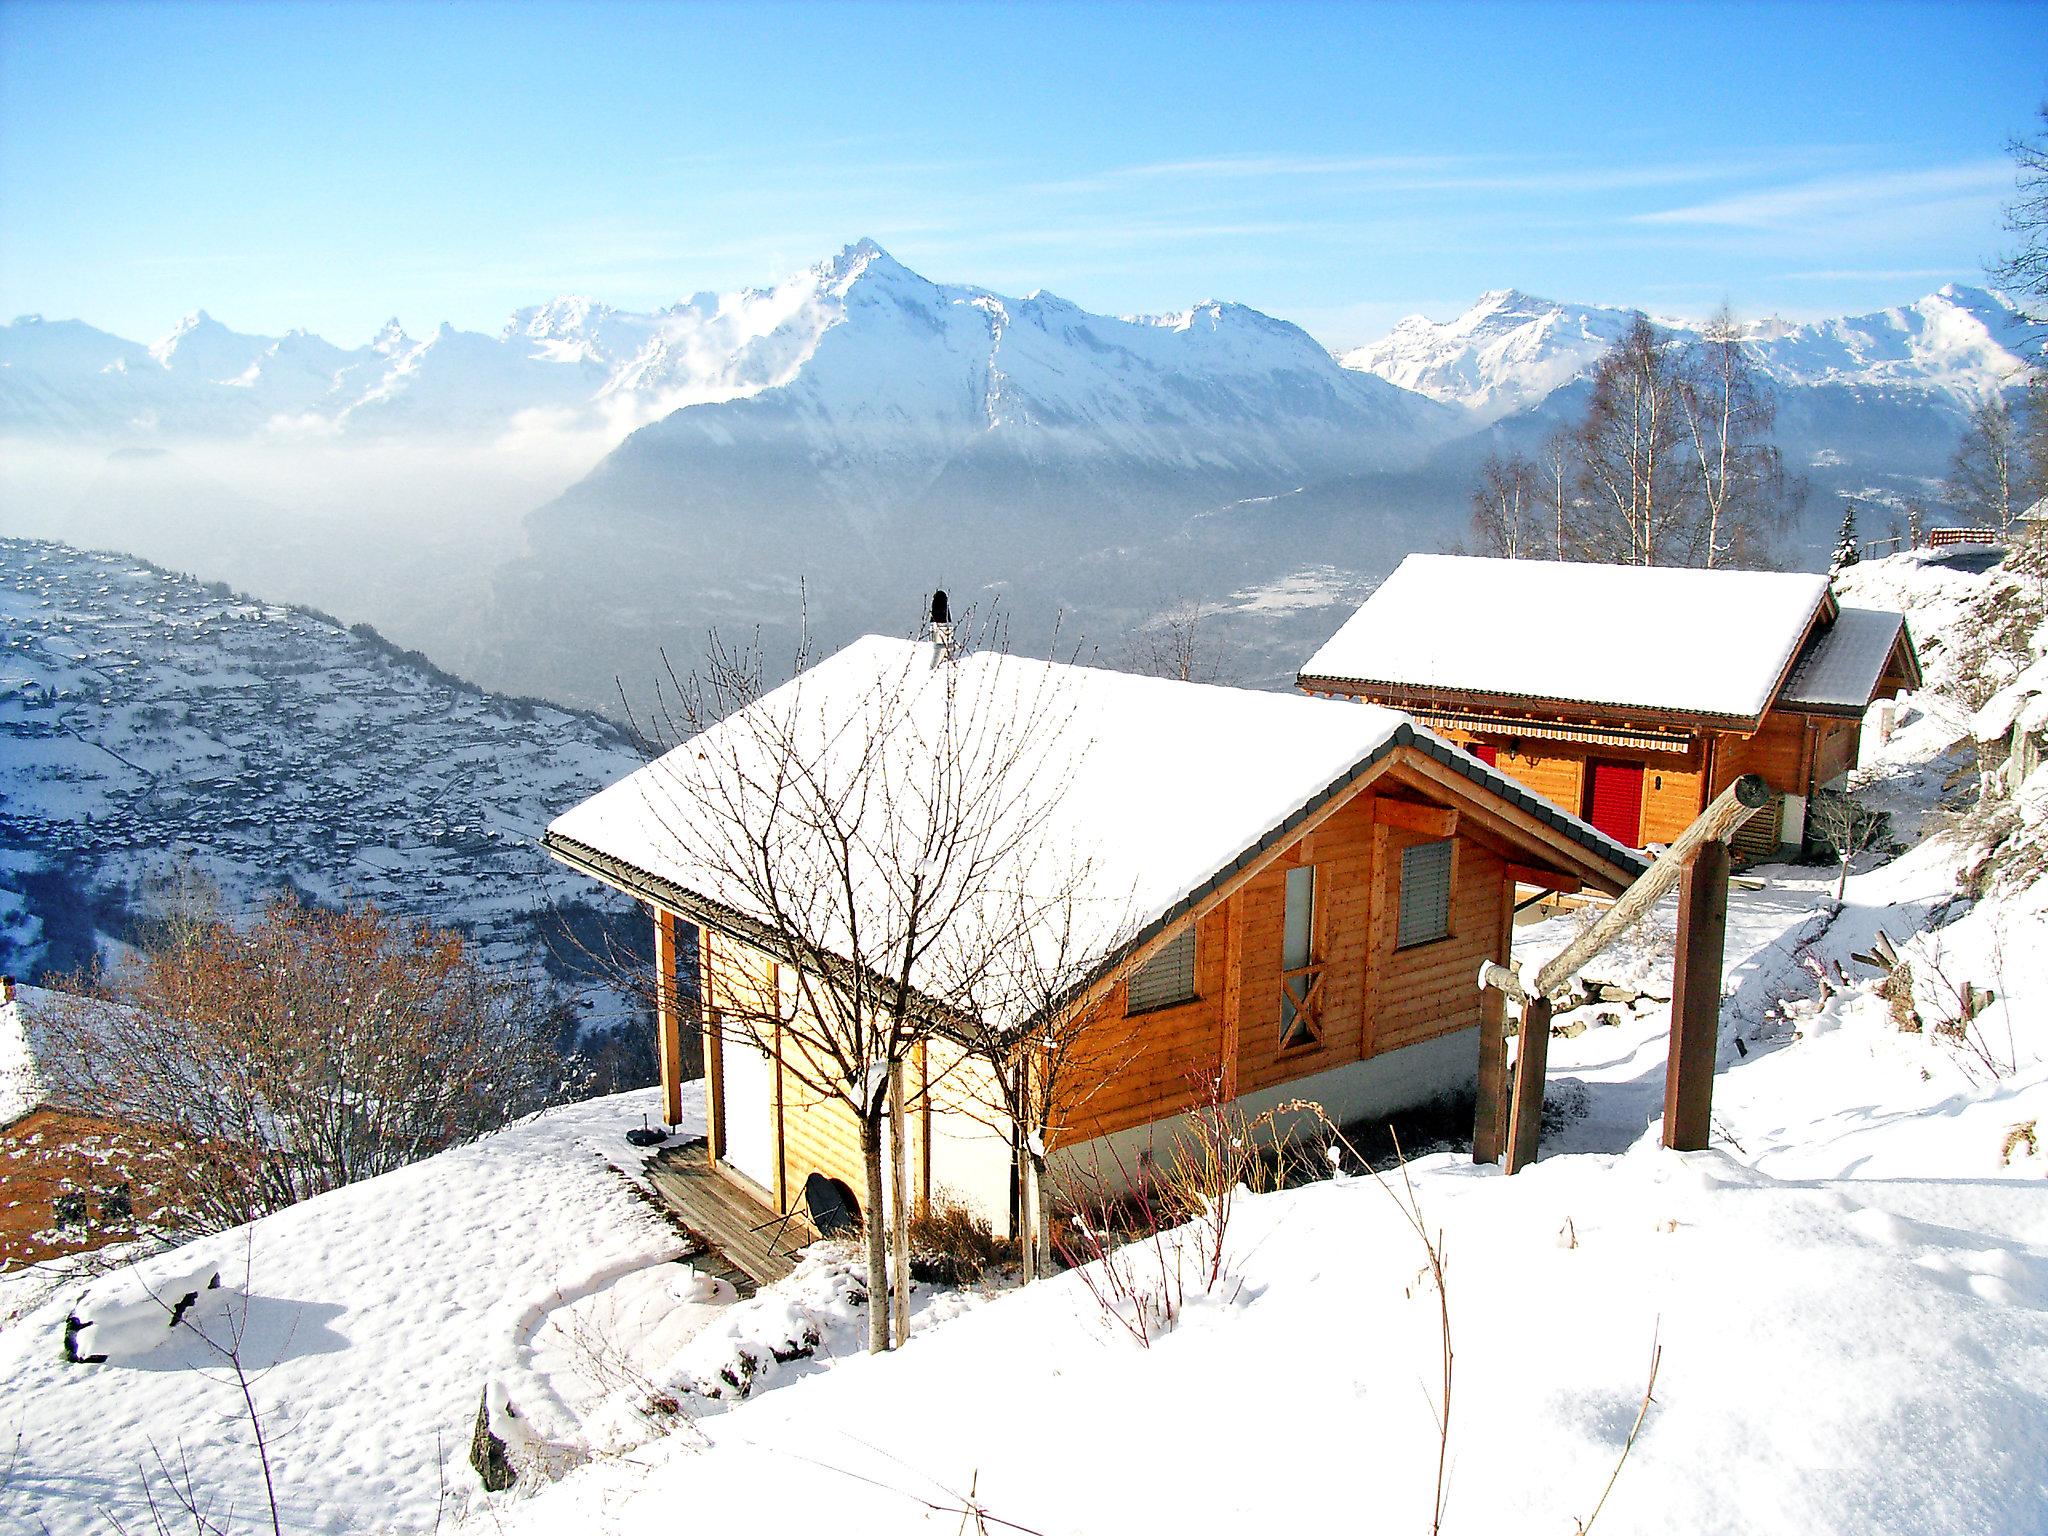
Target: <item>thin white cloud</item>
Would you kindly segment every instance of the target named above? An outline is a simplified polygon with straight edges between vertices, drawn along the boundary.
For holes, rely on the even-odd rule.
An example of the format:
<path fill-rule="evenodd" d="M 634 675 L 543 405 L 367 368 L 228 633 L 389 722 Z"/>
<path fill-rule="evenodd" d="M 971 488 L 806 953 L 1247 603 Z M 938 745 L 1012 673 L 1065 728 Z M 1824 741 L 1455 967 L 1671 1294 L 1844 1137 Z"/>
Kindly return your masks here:
<path fill-rule="evenodd" d="M 1770 229 L 1803 228 L 1844 215 L 1860 216 L 1959 202 L 1995 201 L 2011 193 L 2013 172 L 2009 161 L 1995 158 L 1918 171 L 1824 178 L 1633 216 L 1631 221 L 1639 224 L 1713 226 Z"/>

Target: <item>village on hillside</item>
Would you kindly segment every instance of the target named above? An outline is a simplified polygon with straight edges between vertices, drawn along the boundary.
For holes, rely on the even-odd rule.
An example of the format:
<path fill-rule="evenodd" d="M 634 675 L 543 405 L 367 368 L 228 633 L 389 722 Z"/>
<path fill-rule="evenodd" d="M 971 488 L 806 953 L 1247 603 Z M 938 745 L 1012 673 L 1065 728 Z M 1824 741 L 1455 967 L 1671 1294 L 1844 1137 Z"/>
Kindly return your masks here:
<path fill-rule="evenodd" d="M 146 913 L 153 889 L 192 873 L 218 884 L 236 904 L 252 904 L 285 879 L 319 900 L 372 900 L 393 912 L 466 927 L 503 963 L 537 964 L 553 904 L 586 896 L 534 855 L 534 843 L 556 805 L 603 783 L 637 759 L 627 734 L 599 718 L 483 695 L 319 614 L 258 601 L 132 559 L 35 540 L 0 539 L 0 967 L 22 976 L 77 968 Z"/>

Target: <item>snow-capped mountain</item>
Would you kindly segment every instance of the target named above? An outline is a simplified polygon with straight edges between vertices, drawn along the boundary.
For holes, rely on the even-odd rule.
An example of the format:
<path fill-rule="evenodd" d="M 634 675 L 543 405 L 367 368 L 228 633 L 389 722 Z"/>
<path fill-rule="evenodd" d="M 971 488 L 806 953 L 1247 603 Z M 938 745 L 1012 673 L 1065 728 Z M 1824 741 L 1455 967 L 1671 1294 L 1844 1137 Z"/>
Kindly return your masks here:
<path fill-rule="evenodd" d="M 1433 322 L 1418 314 L 1403 319 L 1385 338 L 1339 355 L 1343 366 L 1372 374 L 1432 398 L 1470 408 L 1484 420 L 1493 420 L 1537 402 L 1588 369 L 1624 330 L 1632 313 L 1625 309 L 1561 304 L 1510 289 L 1486 292 L 1465 312 L 1449 322 Z"/>
<path fill-rule="evenodd" d="M 908 625 L 920 584 L 1006 592 L 1015 612 L 1060 612 L 1092 638 L 1113 643 L 1179 597 L 1352 588 L 1461 533 L 1479 464 L 1491 446 L 1533 447 L 1578 411 L 1587 371 L 1631 313 L 1498 290 L 1442 325 L 1417 317 L 1339 360 L 1299 328 L 1240 305 L 1208 302 L 1168 315 L 1109 317 L 1040 291 L 1021 297 L 925 279 L 867 240 L 767 288 L 700 294 L 648 313 L 572 295 L 518 310 L 495 336 L 443 326 L 414 338 L 395 319 L 361 346 L 238 333 L 200 312 L 148 347 L 69 320 L 0 324 L 0 439 L 59 449 L 0 462 L 0 490 L 38 531 L 66 533 L 65 506 L 100 509 L 94 537 L 179 564 L 216 565 L 224 541 L 270 550 L 260 581 L 376 621 L 493 685 L 611 708 L 616 685 L 672 641 L 692 648 L 707 624 L 772 625 L 805 610 L 820 642 Z M 2017 370 L 2025 333 L 2010 303 L 1982 290 L 1950 288 L 1898 309 L 1808 324 L 1757 323 L 1748 339 L 1779 389 L 1778 445 L 1809 486 L 1811 513 L 1787 534 L 1788 561 L 1821 553 L 1839 518 L 1831 498 L 1925 498 L 1946 471 L 1969 404 Z M 346 529 L 375 578 L 345 585 L 306 544 L 306 480 L 347 520 L 374 506 L 403 549 Z M 1335 620 L 1320 606 L 1260 609 L 1256 675 L 1284 676 Z"/>
<path fill-rule="evenodd" d="M 2030 331 L 2013 303 L 2000 293 L 1951 284 L 1913 303 L 1867 314 L 1795 324 L 1773 319 L 1747 325 L 1744 336 L 1764 371 L 1782 387 L 1841 385 L 1937 392 L 1967 403 L 2014 382 L 2026 368 L 2022 353 Z M 1538 403 L 1586 372 L 1628 324 L 1628 309 L 1563 304 L 1511 290 L 1484 293 L 1465 313 L 1440 324 L 1417 314 L 1402 320 L 1386 338 L 1341 354 L 1341 362 L 1432 398 L 1468 407 L 1488 422 Z M 1700 322 L 1652 316 L 1664 329 L 1696 333 Z"/>
<path fill-rule="evenodd" d="M 976 427 L 1119 428 L 1126 447 L 1156 453 L 1139 438 L 1154 427 L 1238 426 L 1299 437 L 1367 412 L 1426 435 L 1431 409 L 1341 371 L 1303 331 L 1238 305 L 1205 304 L 1178 315 L 1107 319 L 1042 293 L 1018 301 L 976 288 L 930 284 L 867 240 L 771 288 L 700 295 L 651 314 L 621 311 L 587 297 L 566 297 L 518 311 L 495 337 L 443 325 L 423 342 L 409 339 L 395 320 L 367 345 L 346 349 L 300 331 L 276 338 L 236 333 L 200 310 L 147 349 L 76 322 L 26 317 L 0 328 L 0 430 L 54 429 L 125 438 L 255 433 L 316 425 L 339 435 L 501 430 L 524 411 L 563 412 L 630 428 L 687 406 L 724 402 L 787 386 L 805 372 L 815 424 L 897 411 L 922 420 L 973 415 Z M 1396 456 L 1417 446 L 1410 440 L 1373 445 Z M 933 367 L 931 377 L 904 377 L 903 364 Z"/>
<path fill-rule="evenodd" d="M 2009 298 L 1995 291 L 1950 284 L 1912 304 L 1863 315 L 1792 325 L 1767 323 L 1754 327 L 1749 339 L 1767 372 L 1781 385 L 1841 384 L 1942 392 L 1973 401 L 2017 383 L 2028 369 L 2025 354 L 2038 335 Z"/>
<path fill-rule="evenodd" d="M 1419 465 L 1428 451 L 1468 425 L 1465 414 L 1341 365 L 1301 329 L 1239 305 L 1208 302 L 1171 315 L 1107 318 L 1041 291 L 1022 298 L 929 281 L 865 241 L 772 290 L 667 311 L 658 345 L 635 354 L 661 388 L 701 396 L 630 435 L 579 484 L 527 521 L 528 554 L 505 573 L 492 629 L 508 650 L 458 659 L 483 676 L 527 667 L 530 687 L 600 704 L 625 663 L 652 656 L 667 626 L 714 612 L 769 624 L 794 619 L 799 576 L 819 634 L 900 629 L 913 618 L 920 584 L 999 589 L 1039 610 L 1086 614 L 1119 636 L 1133 611 L 1157 605 L 1166 565 L 1194 557 L 1207 573 L 1228 562 L 1234 585 L 1278 578 L 1327 557 L 1311 547 L 1273 567 L 1277 549 L 1331 510 L 1300 493 Z M 619 316 L 559 307 L 527 318 L 549 346 L 584 355 L 618 331 Z M 1353 501 L 1342 540 L 1377 548 L 1386 538 Z M 1421 513 L 1402 537 L 1436 542 L 1436 525 Z M 560 635 L 576 634 L 589 649 L 564 649 Z"/>

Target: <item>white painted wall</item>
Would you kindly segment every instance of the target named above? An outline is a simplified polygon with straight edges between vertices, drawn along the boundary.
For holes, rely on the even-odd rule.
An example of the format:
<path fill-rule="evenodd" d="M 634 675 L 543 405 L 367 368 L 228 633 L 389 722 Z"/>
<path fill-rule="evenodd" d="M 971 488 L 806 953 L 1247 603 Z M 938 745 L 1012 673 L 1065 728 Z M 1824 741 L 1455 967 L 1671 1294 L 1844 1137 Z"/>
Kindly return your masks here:
<path fill-rule="evenodd" d="M 1807 812 L 1807 799 L 1803 796 L 1786 794 L 1783 799 L 1780 835 L 1780 844 L 1795 847 L 1803 846 Z"/>
<path fill-rule="evenodd" d="M 988 1221 L 998 1236 L 1013 1236 L 1010 1207 L 1013 1155 L 1009 1136 L 982 1122 L 984 1118 L 934 1104 L 930 1119 L 933 1188 L 932 1197 L 934 1207 L 952 1199 Z"/>
<path fill-rule="evenodd" d="M 756 1047 L 735 1029 L 722 1039 L 724 1145 L 721 1159 L 771 1192 L 775 1185 L 772 1077 L 768 1055 Z"/>

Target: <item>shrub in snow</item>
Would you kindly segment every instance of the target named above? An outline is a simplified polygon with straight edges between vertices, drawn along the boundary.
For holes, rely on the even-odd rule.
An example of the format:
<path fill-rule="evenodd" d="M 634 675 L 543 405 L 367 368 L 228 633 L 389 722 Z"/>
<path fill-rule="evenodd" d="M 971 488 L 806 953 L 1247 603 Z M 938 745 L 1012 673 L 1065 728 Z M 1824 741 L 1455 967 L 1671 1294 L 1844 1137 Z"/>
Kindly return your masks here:
<path fill-rule="evenodd" d="M 950 1285 L 974 1284 L 992 1269 L 1017 1259 L 1017 1244 L 996 1238 L 990 1223 L 959 1203 L 943 1203 L 913 1220 L 909 1230 L 912 1278 L 922 1282 Z"/>
<path fill-rule="evenodd" d="M 274 899 L 246 929 L 214 910 L 176 916 L 110 975 L 75 978 L 70 1005 L 56 1009 L 50 1024 L 55 1094 L 90 1118 L 125 1127 L 128 1145 L 162 1162 L 165 1224 L 215 1231 L 413 1162 L 502 1125 L 545 1102 L 560 1066 L 544 1039 L 542 998 L 526 982 L 491 972 L 464 937 L 359 905 L 337 913 L 309 907 L 288 894 Z"/>

